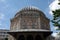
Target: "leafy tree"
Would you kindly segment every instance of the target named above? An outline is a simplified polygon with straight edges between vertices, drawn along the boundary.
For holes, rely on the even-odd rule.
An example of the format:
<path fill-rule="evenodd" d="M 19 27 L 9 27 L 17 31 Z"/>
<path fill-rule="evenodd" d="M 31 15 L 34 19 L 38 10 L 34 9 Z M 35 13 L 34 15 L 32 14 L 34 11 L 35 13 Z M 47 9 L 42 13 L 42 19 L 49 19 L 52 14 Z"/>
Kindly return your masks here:
<path fill-rule="evenodd" d="M 57 34 L 60 35 L 60 32 Z"/>
<path fill-rule="evenodd" d="M 53 18 L 52 22 L 54 26 L 58 27 L 60 31 L 60 9 L 56 9 L 58 10 L 52 11 L 53 13 Z M 59 4 L 60 6 L 60 0 L 59 1 L 58 5 Z"/>
<path fill-rule="evenodd" d="M 59 1 L 58 5 L 59 4 L 60 6 L 60 0 Z"/>
<path fill-rule="evenodd" d="M 54 26 L 58 27 L 60 30 L 60 9 L 56 10 L 51 12 L 53 12 L 53 18 L 52 22 Z"/>
<path fill-rule="evenodd" d="M 59 40 L 60 40 L 60 33 L 59 31 L 57 35 Z"/>

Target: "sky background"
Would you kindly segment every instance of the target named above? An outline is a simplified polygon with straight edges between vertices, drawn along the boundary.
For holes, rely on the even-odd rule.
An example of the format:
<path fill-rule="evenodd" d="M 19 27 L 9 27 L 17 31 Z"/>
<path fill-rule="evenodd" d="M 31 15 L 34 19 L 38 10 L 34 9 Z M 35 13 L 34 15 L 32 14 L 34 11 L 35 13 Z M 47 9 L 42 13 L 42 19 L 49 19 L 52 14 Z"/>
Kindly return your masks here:
<path fill-rule="evenodd" d="M 0 29 L 8 29 L 9 31 L 10 27 L 10 19 L 14 17 L 15 14 L 19 11 L 21 10 L 19 9 L 29 6 L 35 6 L 39 8 L 42 12 L 44 12 L 47 17 L 51 20 L 53 18 L 52 15 L 53 17 L 51 10 L 53 10 L 54 8 L 54 11 L 56 7 L 58 10 L 58 7 L 56 5 L 58 4 L 54 5 L 56 2 L 57 4 L 57 0 L 0 0 Z M 55 29 L 51 22 L 50 21 L 50 26 L 52 31 L 55 32 L 57 31 L 55 30 L 56 28 Z"/>

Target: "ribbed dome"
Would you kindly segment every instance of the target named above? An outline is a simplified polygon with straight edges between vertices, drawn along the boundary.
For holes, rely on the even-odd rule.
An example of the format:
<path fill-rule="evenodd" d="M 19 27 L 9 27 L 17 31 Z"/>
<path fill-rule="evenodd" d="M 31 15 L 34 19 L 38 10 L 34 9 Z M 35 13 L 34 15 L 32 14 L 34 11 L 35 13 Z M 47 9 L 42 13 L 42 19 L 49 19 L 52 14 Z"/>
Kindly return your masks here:
<path fill-rule="evenodd" d="M 21 9 L 22 10 L 38 10 L 40 9 L 34 6 L 28 6 Z"/>
<path fill-rule="evenodd" d="M 38 12 L 43 15 L 45 16 L 43 12 L 38 8 L 34 6 L 28 6 L 23 8 L 14 16 L 17 16 L 21 14 L 20 12 L 29 12 L 31 10 L 33 12 Z"/>

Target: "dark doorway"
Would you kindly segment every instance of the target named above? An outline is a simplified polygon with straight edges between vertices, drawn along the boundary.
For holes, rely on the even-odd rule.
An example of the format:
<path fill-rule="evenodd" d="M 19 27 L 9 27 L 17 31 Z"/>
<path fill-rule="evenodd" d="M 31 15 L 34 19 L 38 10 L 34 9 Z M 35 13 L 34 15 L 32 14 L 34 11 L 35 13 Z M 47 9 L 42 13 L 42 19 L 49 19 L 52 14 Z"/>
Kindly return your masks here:
<path fill-rule="evenodd" d="M 42 37 L 40 35 L 36 35 L 35 40 L 42 40 Z"/>
<path fill-rule="evenodd" d="M 33 36 L 32 35 L 28 35 L 27 38 L 27 40 L 33 40 Z"/>
<path fill-rule="evenodd" d="M 24 35 L 20 35 L 18 39 L 19 40 L 25 40 L 25 39 Z"/>

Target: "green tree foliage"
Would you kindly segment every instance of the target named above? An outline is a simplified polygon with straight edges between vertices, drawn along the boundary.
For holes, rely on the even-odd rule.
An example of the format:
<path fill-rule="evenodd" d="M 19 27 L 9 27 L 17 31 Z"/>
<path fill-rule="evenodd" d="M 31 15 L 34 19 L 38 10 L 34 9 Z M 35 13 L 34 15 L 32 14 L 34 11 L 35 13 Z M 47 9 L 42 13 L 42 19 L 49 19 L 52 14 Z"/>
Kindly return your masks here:
<path fill-rule="evenodd" d="M 56 9 L 58 10 L 52 11 L 53 13 L 53 18 L 52 22 L 54 26 L 58 27 L 60 30 L 60 9 Z"/>
<path fill-rule="evenodd" d="M 60 32 L 58 32 L 57 36 L 59 36 L 59 40 L 60 40 Z"/>
<path fill-rule="evenodd" d="M 60 35 L 60 32 L 57 34 Z"/>
<path fill-rule="evenodd" d="M 58 0 L 59 2 L 58 4 L 60 5 L 60 1 L 60 0 Z"/>
<path fill-rule="evenodd" d="M 52 22 L 54 26 L 58 27 L 60 31 L 60 9 L 56 9 L 58 10 L 52 11 L 53 13 L 53 18 Z M 60 5 L 60 0 L 59 1 L 58 5 Z"/>

